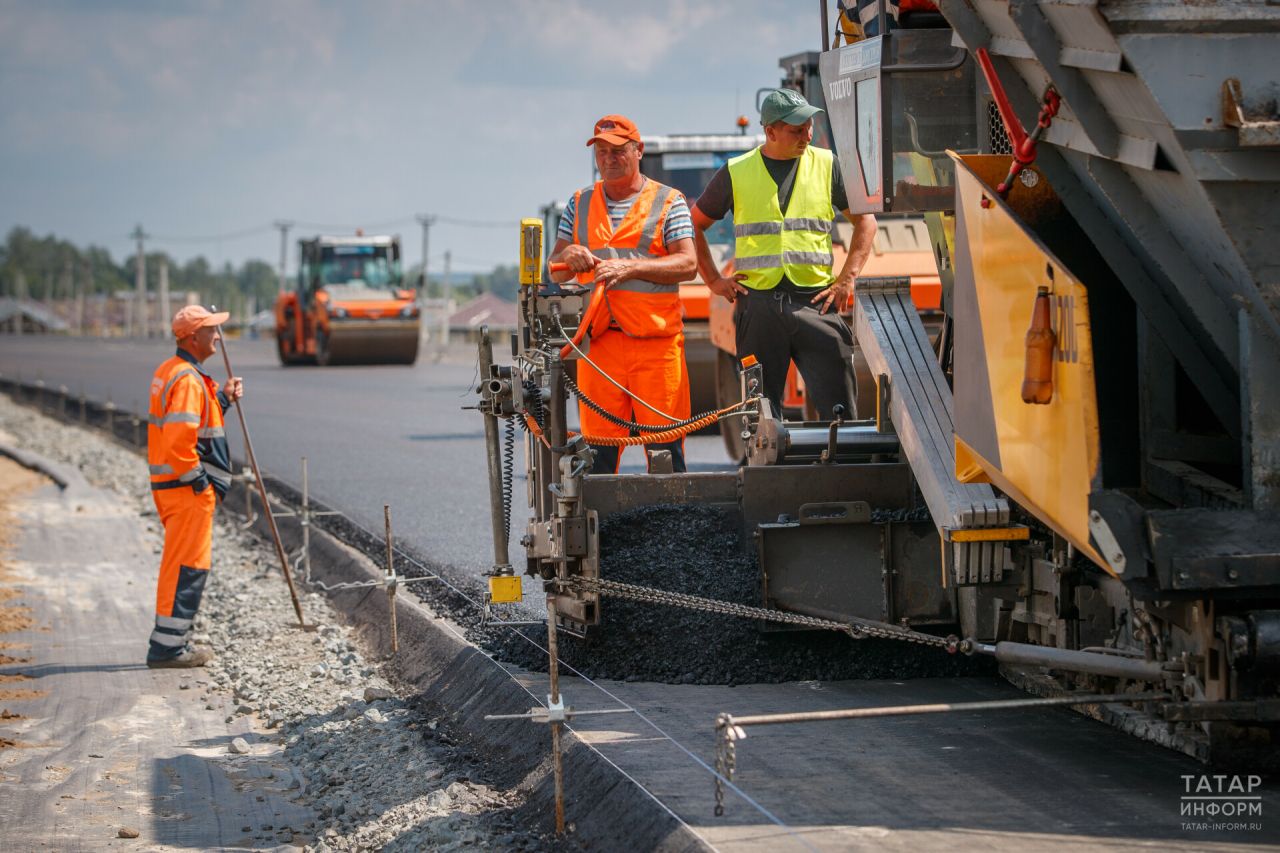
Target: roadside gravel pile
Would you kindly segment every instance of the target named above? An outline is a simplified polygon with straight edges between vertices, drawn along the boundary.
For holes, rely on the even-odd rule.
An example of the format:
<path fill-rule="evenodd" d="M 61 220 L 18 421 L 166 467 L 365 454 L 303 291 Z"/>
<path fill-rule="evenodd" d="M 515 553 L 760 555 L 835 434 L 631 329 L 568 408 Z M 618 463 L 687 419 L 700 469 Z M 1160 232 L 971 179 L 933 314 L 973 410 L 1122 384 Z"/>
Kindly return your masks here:
<path fill-rule="evenodd" d="M 301 845 L 312 851 L 387 850 L 392 851 L 488 849 L 549 850 L 554 842 L 520 825 L 514 815 L 520 795 L 485 784 L 486 772 L 481 762 L 455 743 L 444 725 L 410 700 L 402 699 L 357 648 L 325 599 L 314 592 L 303 596 L 307 623 L 321 627 L 308 633 L 299 629 L 272 550 L 221 512 L 215 522 L 214 564 L 196 627 L 195 641 L 212 645 L 218 656 L 207 668 L 191 673 L 207 709 L 229 708 L 228 725 L 243 717 L 251 731 L 229 743 L 230 755 L 267 756 L 288 766 L 298 802 L 312 809 L 315 818 L 304 826 L 247 826 L 256 846 Z M 0 440 L 79 468 L 93 485 L 116 492 L 123 504 L 136 509 L 158 556 L 162 532 L 149 495 L 144 461 L 101 436 L 59 424 L 0 396 Z"/>
<path fill-rule="evenodd" d="M 560 658 L 589 677 L 691 684 L 737 684 L 791 681 L 946 676 L 993 672 L 991 662 L 898 642 L 872 639 L 855 640 L 834 632 L 762 631 L 762 623 L 747 619 L 606 597 L 602 605 L 603 624 L 599 637 L 560 639 Z M 651 506 L 610 517 L 601 527 L 601 573 L 604 578 L 753 606 L 760 602 L 759 572 L 754 553 L 744 553 L 739 530 L 727 510 L 708 506 Z M 501 658 L 531 669 L 546 669 L 546 654 L 518 638 L 490 632 L 483 639 Z M 545 629 L 527 628 L 524 632 L 545 645 Z"/>

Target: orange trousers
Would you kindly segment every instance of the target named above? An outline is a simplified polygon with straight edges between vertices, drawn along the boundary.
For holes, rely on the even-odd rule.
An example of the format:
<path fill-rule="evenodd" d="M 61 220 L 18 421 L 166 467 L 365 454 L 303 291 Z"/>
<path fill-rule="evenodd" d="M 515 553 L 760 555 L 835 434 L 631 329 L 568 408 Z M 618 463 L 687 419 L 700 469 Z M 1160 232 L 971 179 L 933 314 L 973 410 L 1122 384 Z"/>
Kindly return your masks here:
<path fill-rule="evenodd" d="M 618 383 L 654 407 L 682 421 L 690 416 L 690 394 L 688 373 L 685 360 L 683 334 L 665 337 L 633 338 L 618 330 L 610 329 L 591 339 L 588 357 Z M 623 419 L 646 425 L 668 425 L 669 421 L 653 412 L 616 387 L 586 362 L 578 362 L 577 384 L 583 393 L 611 413 Z M 612 423 L 579 403 L 580 429 L 584 436 L 621 437 L 629 435 L 629 429 Z M 677 463 L 676 470 L 683 471 L 683 440 L 653 447 L 670 448 Z M 598 448 L 608 460 L 598 456 L 597 461 L 611 462 L 613 471 L 617 471 L 622 449 Z M 604 473 L 598 465 L 594 473 Z"/>
<path fill-rule="evenodd" d="M 153 491 L 153 498 L 165 531 L 164 544 L 157 587 L 155 627 L 150 638 L 149 659 L 160 659 L 180 654 L 190 638 L 192 625 L 201 600 L 211 561 L 212 527 L 216 501 L 214 489 L 210 487 L 197 495 L 189 486 L 171 489 Z"/>

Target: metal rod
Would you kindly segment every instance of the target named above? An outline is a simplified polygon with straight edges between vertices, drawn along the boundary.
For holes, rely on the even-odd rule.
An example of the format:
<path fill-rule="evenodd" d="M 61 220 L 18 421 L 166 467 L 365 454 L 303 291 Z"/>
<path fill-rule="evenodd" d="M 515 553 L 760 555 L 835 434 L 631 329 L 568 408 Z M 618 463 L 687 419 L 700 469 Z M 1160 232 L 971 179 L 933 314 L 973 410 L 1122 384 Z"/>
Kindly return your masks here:
<path fill-rule="evenodd" d="M 1139 681 L 1162 682 L 1168 674 L 1161 662 L 1119 657 L 1112 655 L 1012 642 L 999 642 L 994 645 L 980 644 L 975 646 L 975 652 L 993 655 L 1000 663 L 1051 667 Z"/>
<path fill-rule="evenodd" d="M 828 0 L 819 0 L 820 6 L 821 27 L 822 31 L 821 38 L 822 52 L 830 51 L 828 8 Z"/>
<path fill-rule="evenodd" d="M 307 459 L 304 455 L 301 459 L 302 469 L 302 496 L 301 519 L 303 546 L 304 577 L 309 580 L 311 576 L 311 567 L 309 541 L 310 537 L 309 530 L 310 525 L 309 502 L 309 488 Z"/>
<path fill-rule="evenodd" d="M 498 418 L 496 413 L 485 411 L 484 423 L 488 468 L 493 551 L 493 574 L 508 573 L 510 569 L 509 546 L 509 535 L 503 510 L 502 462 L 498 429 Z M 493 350 L 488 328 L 482 330 L 478 347 L 480 381 L 487 384 L 493 363 Z"/>
<path fill-rule="evenodd" d="M 1040 707 L 1086 704 L 1106 704 L 1141 701 L 1156 701 L 1170 698 L 1168 693 L 1152 692 L 1137 694 L 1096 694 L 1073 696 L 982 701 L 959 703 L 945 703 L 848 709 L 825 711 L 741 716 L 726 716 L 727 725 L 739 727 L 882 717 L 993 710 L 1011 710 Z"/>
<path fill-rule="evenodd" d="M 386 544 L 387 576 L 387 588 L 391 634 L 391 645 L 393 654 L 398 653 L 398 643 L 397 620 L 395 600 L 396 590 L 396 581 L 394 563 L 391 518 L 389 505 L 384 505 L 384 513 Z"/>
<path fill-rule="evenodd" d="M 537 709 L 523 714 L 509 714 L 487 715 L 483 718 L 487 721 L 526 719 L 536 720 L 547 716 L 547 711 L 543 709 Z M 598 709 L 567 712 L 567 716 L 572 717 L 630 713 L 636 712 L 631 708 L 616 708 L 612 709 Z"/>
<path fill-rule="evenodd" d="M 281 568 L 300 627 L 306 627 L 302 610 L 293 581 L 287 558 L 253 448 L 241 401 L 237 399 L 234 403 L 244 439 L 246 452 L 255 480 Z M 219 335 L 222 344 L 221 349 L 228 379 L 234 375 L 232 369 L 226 344 L 226 339 L 219 326 Z"/>
<path fill-rule="evenodd" d="M 557 836 L 563 836 L 565 829 L 564 812 L 563 767 L 560 737 L 561 724 L 557 722 L 551 722 L 555 795 L 555 812 L 556 832 Z M 547 620 L 549 663 L 550 699 L 552 704 L 560 704 L 555 596 L 548 594 L 547 599 Z"/>

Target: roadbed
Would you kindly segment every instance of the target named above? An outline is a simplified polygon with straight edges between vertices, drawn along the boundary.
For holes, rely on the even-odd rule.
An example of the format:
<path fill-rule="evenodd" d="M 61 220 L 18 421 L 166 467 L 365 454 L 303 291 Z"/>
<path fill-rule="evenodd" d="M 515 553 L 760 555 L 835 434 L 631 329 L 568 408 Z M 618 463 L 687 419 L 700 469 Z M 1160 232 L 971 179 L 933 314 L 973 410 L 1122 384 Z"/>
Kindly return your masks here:
<path fill-rule="evenodd" d="M 519 812 L 528 795 L 515 780 L 494 781 L 488 769 L 456 741 L 432 710 L 380 674 L 384 662 L 365 654 L 339 615 L 318 592 L 302 595 L 308 631 L 299 630 L 272 550 L 222 511 L 215 529 L 214 566 L 196 628 L 196 640 L 213 646 L 219 657 L 204 670 L 149 670 L 143 663 L 151 624 L 162 531 L 147 493 L 144 461 L 101 436 L 57 424 L 2 399 L 0 403 L 0 703 L 0 844 L 6 850 L 202 849 L 367 850 L 558 849 L 536 815 Z"/>

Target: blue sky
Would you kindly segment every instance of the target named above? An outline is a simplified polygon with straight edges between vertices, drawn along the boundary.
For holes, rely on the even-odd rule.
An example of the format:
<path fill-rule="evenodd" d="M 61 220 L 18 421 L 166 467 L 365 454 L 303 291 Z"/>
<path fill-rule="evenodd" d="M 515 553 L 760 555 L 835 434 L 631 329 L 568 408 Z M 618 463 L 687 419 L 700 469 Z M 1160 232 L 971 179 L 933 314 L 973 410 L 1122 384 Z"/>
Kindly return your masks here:
<path fill-rule="evenodd" d="M 515 222 L 590 180 L 590 160 L 584 142 L 600 114 L 626 113 L 647 133 L 732 131 L 739 112 L 754 115 L 755 91 L 779 82 L 778 57 L 818 47 L 817 5 L 809 0 L 742 0 L 738 2 L 571 0 L 322 2 L 318 0 L 71 2 L 0 2 L 0 229 L 22 224 L 78 242 L 105 245 L 118 257 L 132 249 L 127 234 L 138 221 L 157 238 L 150 244 L 182 260 L 201 253 L 214 262 L 278 258 L 279 234 L 268 226 L 276 218 L 402 233 L 408 262 L 420 260 L 421 229 L 411 219 L 418 212 L 475 221 L 511 221 L 511 230 L 439 223 L 432 231 L 431 264 L 436 272 L 448 248 L 456 270 L 482 270 L 514 260 Z"/>

